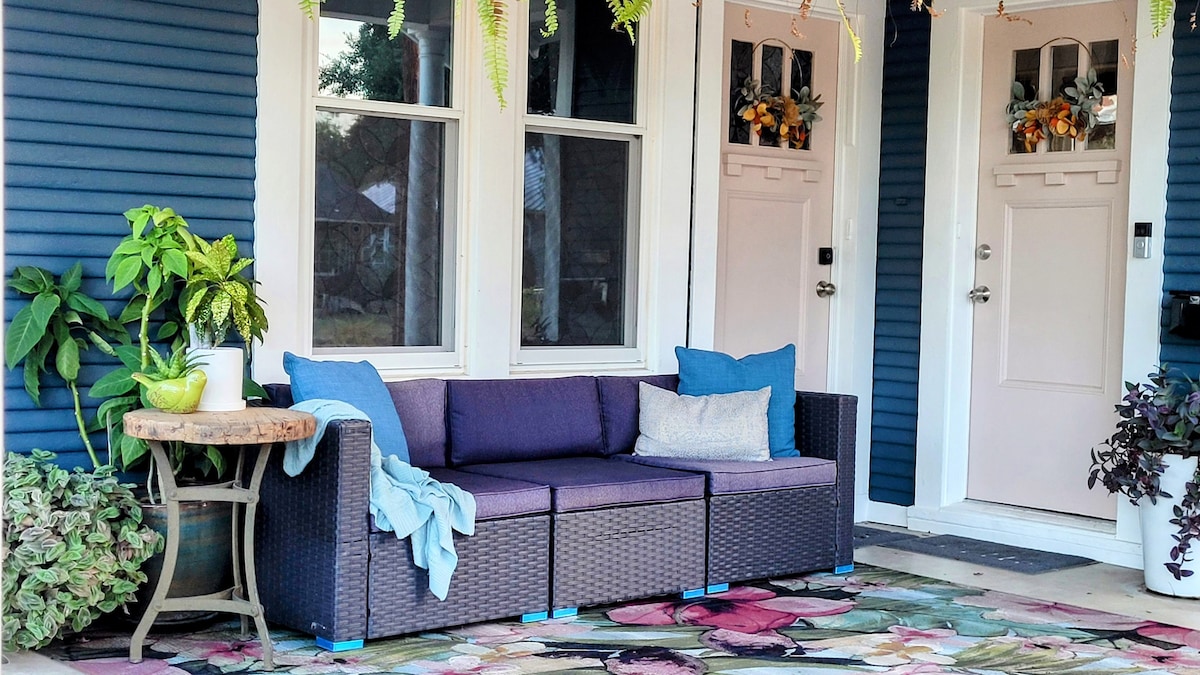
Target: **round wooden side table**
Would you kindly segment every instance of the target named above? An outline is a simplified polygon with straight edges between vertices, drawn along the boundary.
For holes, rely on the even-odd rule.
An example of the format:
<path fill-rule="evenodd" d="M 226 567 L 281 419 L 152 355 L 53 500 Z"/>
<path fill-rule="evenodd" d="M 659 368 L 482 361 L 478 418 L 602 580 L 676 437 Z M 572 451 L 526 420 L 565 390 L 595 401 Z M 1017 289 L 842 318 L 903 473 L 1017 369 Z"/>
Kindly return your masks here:
<path fill-rule="evenodd" d="M 253 617 L 262 644 L 263 666 L 273 670 L 273 649 L 258 593 L 254 557 L 254 527 L 260 486 L 273 443 L 307 438 L 315 432 L 316 422 L 312 415 L 280 408 L 250 407 L 240 411 L 178 414 L 149 409 L 132 411 L 124 415 L 124 433 L 147 441 L 156 467 L 167 508 L 167 534 L 162 572 L 151 600 L 132 637 L 129 660 L 133 663 L 141 663 L 143 642 L 159 613 L 171 611 L 204 611 L 241 614 L 242 637 L 248 636 L 248 617 Z M 215 501 L 233 503 L 233 587 L 213 594 L 187 597 L 167 597 L 178 561 L 180 502 Z M 214 486 L 178 487 L 162 442 L 179 441 L 200 445 L 239 446 L 234 477 L 230 483 Z M 243 485 L 246 445 L 260 448 L 248 485 Z M 244 505 L 244 516 L 241 520 L 242 544 L 240 556 L 238 505 Z M 245 573 L 244 584 L 242 576 L 243 561 Z"/>

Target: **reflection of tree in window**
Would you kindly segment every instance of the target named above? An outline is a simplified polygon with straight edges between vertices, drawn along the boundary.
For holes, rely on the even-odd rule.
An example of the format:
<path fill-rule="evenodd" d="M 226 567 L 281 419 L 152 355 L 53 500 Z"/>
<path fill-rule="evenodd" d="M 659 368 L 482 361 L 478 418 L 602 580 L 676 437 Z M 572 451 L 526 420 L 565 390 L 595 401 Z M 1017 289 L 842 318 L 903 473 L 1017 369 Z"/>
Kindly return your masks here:
<path fill-rule="evenodd" d="M 316 261 L 314 295 L 314 347 L 435 346 L 442 342 L 442 250 L 445 123 L 318 110 L 316 140 Z M 322 95 L 443 106 L 448 99 L 450 27 L 406 25 L 406 31 L 391 41 L 384 25 L 364 23 L 346 40 L 345 47 L 318 73 Z M 346 3 L 329 2 L 326 8 Z"/>

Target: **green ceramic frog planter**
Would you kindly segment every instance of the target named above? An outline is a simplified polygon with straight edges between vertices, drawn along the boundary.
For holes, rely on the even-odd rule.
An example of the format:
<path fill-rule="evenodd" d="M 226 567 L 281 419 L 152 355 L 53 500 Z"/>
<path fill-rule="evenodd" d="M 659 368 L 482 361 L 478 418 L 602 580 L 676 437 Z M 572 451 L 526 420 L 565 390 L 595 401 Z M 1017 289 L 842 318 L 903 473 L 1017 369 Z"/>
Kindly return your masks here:
<path fill-rule="evenodd" d="M 187 357 L 182 347 L 165 360 L 153 348 L 149 351 L 154 364 L 152 369 L 144 373 L 133 373 L 131 377 L 144 387 L 147 401 L 155 408 L 171 413 L 191 413 L 197 409 L 207 381 L 206 373 L 196 368 L 201 364 Z"/>

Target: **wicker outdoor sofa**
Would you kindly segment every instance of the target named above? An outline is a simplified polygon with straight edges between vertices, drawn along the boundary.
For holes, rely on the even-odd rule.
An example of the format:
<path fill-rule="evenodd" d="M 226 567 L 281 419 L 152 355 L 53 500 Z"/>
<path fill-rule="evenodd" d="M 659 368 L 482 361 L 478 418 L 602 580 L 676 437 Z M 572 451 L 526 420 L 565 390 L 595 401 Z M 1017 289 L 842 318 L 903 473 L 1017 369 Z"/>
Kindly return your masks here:
<path fill-rule="evenodd" d="M 328 649 L 350 648 L 368 639 L 509 617 L 567 616 L 579 607 L 673 593 L 715 592 L 731 582 L 818 570 L 842 569 L 852 565 L 855 396 L 797 392 L 796 441 L 802 456 L 762 462 L 721 462 L 634 457 L 630 454 L 638 433 L 638 381 L 675 390 L 677 376 L 580 377 L 503 380 L 417 380 L 387 383 L 404 428 L 412 463 L 474 494 L 478 505 L 476 535 L 455 537 L 459 560 L 446 601 L 440 602 L 428 591 L 425 573 L 413 565 L 409 543 L 374 527 L 368 514 L 369 422 L 332 421 L 305 473 L 293 478 L 282 473 L 282 453 L 274 453 L 263 483 L 255 550 L 260 594 L 268 620 L 312 634 Z M 291 405 L 290 389 L 285 385 L 268 386 L 274 406 Z"/>

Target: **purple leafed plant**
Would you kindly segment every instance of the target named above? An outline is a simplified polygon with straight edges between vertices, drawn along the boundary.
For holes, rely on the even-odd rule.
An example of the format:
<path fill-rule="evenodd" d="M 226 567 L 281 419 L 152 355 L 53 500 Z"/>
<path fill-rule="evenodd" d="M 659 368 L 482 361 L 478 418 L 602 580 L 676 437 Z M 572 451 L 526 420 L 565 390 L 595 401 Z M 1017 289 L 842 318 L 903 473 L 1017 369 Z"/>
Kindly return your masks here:
<path fill-rule="evenodd" d="M 1177 497 L 1160 489 L 1160 478 L 1165 469 L 1163 456 L 1169 454 L 1186 458 L 1200 455 L 1200 384 L 1178 371 L 1162 367 L 1148 375 L 1148 383 L 1125 383 L 1127 393 L 1115 410 L 1120 418 L 1113 435 L 1092 451 L 1093 466 L 1088 479 L 1089 489 L 1100 483 L 1111 493 L 1122 493 L 1135 504 L 1143 497 L 1156 504 L 1159 498 L 1180 499 L 1173 509 L 1174 517 L 1169 522 L 1179 529 L 1172 537 L 1177 541 L 1169 553 L 1170 560 L 1164 564 L 1176 579 L 1192 576 L 1195 572 L 1186 565 L 1192 561 L 1190 549 L 1200 535 L 1200 466 L 1185 487 L 1185 493 Z"/>

